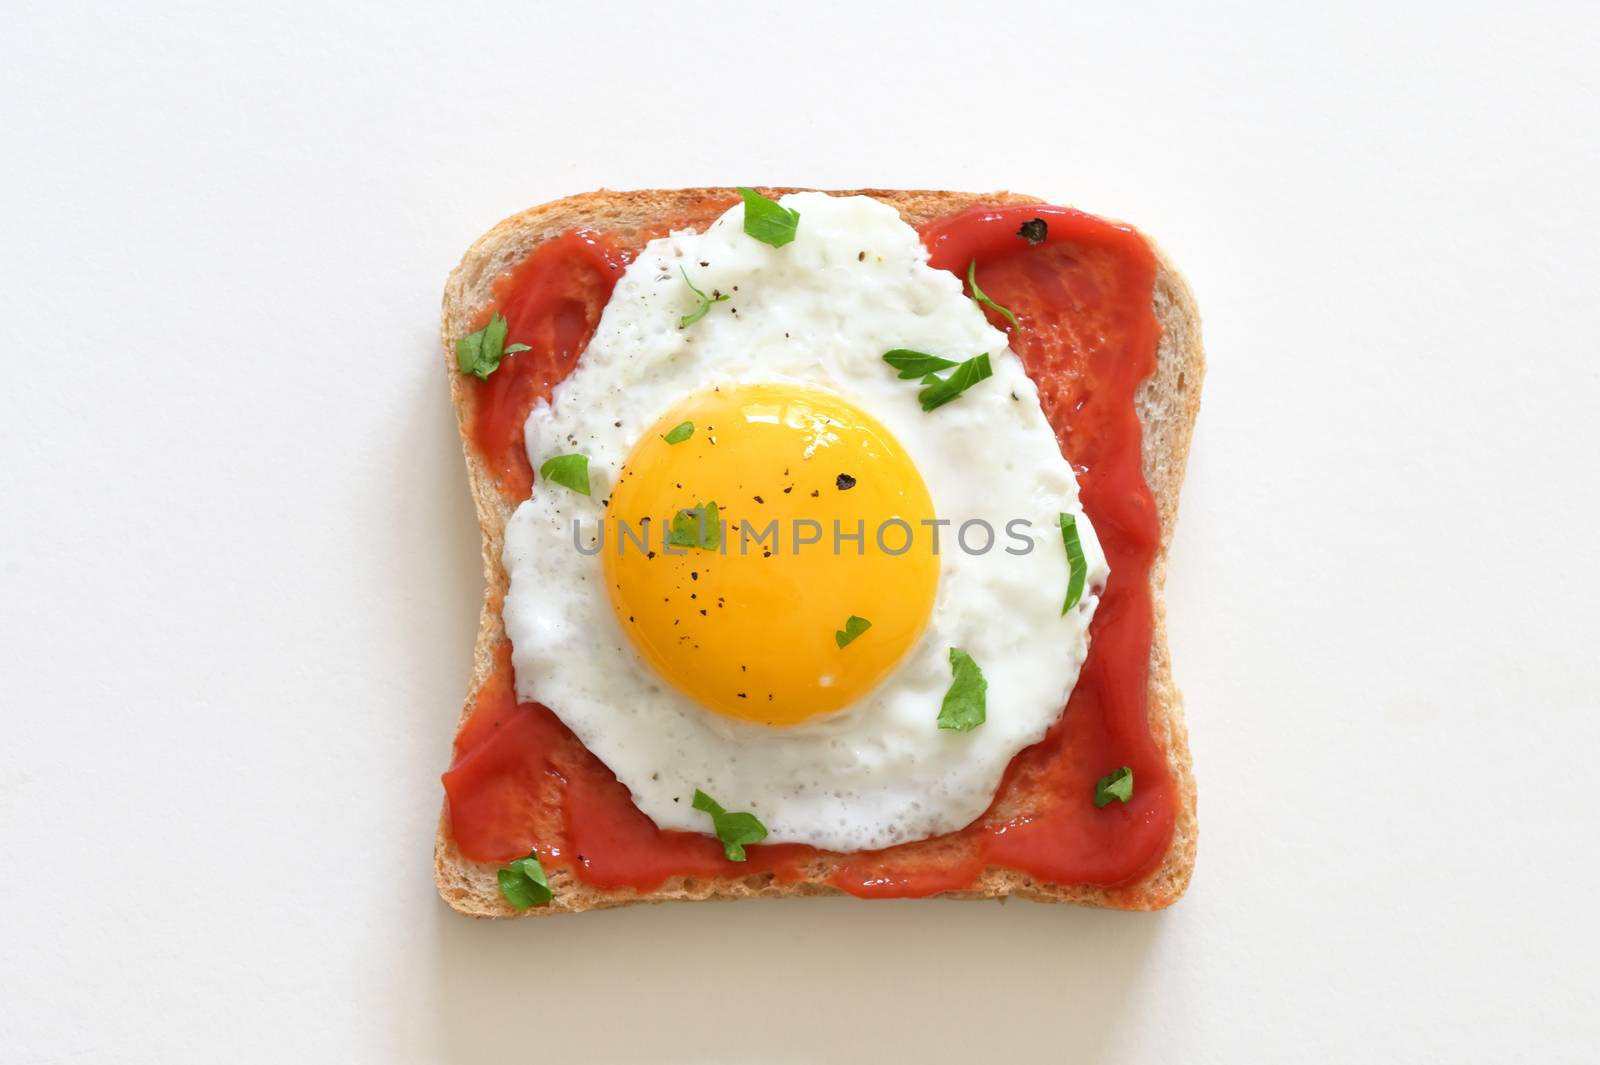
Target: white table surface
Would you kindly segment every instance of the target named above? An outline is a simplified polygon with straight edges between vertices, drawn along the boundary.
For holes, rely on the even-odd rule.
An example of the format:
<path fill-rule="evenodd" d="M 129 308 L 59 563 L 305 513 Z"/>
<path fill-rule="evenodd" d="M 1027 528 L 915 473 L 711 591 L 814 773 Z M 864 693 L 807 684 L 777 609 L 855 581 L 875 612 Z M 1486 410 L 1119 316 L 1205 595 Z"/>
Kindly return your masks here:
<path fill-rule="evenodd" d="M 1580 1061 L 1596 1054 L 1597 693 L 1600 150 L 1596 145 L 1600 23 L 1593 4 L 1363 4 L 1336 14 L 1294 4 L 1144 5 L 824 4 L 537 4 L 465 10 L 358 4 L 8 4 L 0 44 L 0 290 L 8 374 L 0 400 L 0 703 L 0 1059 L 10 1062 L 1109 1061 Z M 1164 243 L 1201 299 L 1210 367 L 1168 583 L 1171 636 L 1200 781 L 1201 849 L 1192 890 L 1166 914 L 1133 915 L 1024 904 L 810 900 L 650 908 L 502 925 L 458 918 L 436 899 L 429 850 L 480 597 L 477 538 L 436 343 L 444 274 L 481 230 L 522 207 L 585 189 L 742 182 L 1020 189 L 1136 222 Z"/>

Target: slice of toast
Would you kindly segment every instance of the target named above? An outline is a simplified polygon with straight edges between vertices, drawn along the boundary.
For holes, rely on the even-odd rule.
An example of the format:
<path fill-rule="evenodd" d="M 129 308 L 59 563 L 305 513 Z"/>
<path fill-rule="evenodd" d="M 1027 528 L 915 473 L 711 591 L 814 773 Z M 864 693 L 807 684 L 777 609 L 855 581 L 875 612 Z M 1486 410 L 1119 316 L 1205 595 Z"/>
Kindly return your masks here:
<path fill-rule="evenodd" d="M 1149 723 L 1155 740 L 1166 755 L 1178 804 L 1171 844 L 1157 870 L 1134 884 L 1112 888 L 1042 883 L 1015 871 L 991 867 L 967 890 L 944 897 L 993 898 L 1015 895 L 1029 899 L 1138 910 L 1165 908 L 1182 895 L 1191 877 L 1196 849 L 1196 797 L 1180 696 L 1171 679 L 1163 594 L 1166 560 L 1204 372 L 1198 313 L 1187 284 L 1156 248 L 1160 267 L 1151 297 L 1162 329 L 1155 371 L 1135 397 L 1143 432 L 1143 471 L 1160 513 L 1161 543 L 1151 574 L 1155 622 L 1150 655 Z M 659 231 L 658 223 L 710 202 L 732 203 L 738 198 L 731 188 L 586 193 L 534 207 L 501 222 L 474 243 L 446 282 L 442 318 L 443 354 L 462 434 L 469 480 L 482 534 L 485 597 L 462 721 L 472 711 L 479 690 L 496 666 L 495 648 L 506 638 L 499 609 L 509 582 L 502 564 L 503 531 L 516 505 L 505 497 L 468 438 L 470 396 L 456 365 L 455 340 L 471 331 L 491 299 L 492 283 L 541 243 L 577 226 L 609 231 L 625 246 L 637 246 Z M 597 889 L 583 883 L 564 867 L 547 869 L 554 902 L 524 911 L 528 915 L 587 910 L 643 902 L 835 894 L 839 891 L 820 881 L 779 882 L 769 878 L 672 878 L 655 891 Z M 457 850 L 446 808 L 439 821 L 435 850 L 436 879 L 441 896 L 457 911 L 474 916 L 519 916 L 499 895 L 495 865 L 472 862 Z M 855 190 L 838 195 L 868 195 L 895 207 L 913 227 L 976 205 L 1042 203 L 1039 198 L 1009 193 L 973 194 L 938 191 Z M 773 197 L 795 190 L 768 188 L 761 191 Z"/>

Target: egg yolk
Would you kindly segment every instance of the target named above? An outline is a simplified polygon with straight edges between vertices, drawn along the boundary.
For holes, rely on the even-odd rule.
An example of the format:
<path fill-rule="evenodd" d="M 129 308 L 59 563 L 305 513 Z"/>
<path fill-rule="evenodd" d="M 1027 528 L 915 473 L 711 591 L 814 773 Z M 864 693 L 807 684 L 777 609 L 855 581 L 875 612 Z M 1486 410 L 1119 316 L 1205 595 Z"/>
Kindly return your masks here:
<path fill-rule="evenodd" d="M 620 624 L 645 660 L 665 679 L 709 711 L 775 726 L 792 725 L 839 709 L 864 696 L 893 670 L 923 632 L 935 598 L 939 569 L 929 525 L 935 514 L 924 482 L 904 450 L 878 421 L 838 395 L 802 386 L 757 383 L 698 394 L 671 411 L 646 433 L 627 460 L 608 501 L 601 550 L 608 590 Z"/>

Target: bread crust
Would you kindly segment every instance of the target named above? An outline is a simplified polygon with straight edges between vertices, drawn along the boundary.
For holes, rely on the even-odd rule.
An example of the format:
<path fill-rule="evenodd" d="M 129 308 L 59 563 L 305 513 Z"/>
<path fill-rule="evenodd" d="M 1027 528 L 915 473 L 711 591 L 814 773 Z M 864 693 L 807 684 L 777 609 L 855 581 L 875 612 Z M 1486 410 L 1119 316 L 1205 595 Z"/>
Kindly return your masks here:
<path fill-rule="evenodd" d="M 1197 843 L 1196 794 L 1181 697 L 1171 678 L 1163 589 L 1169 547 L 1205 370 L 1198 311 L 1188 285 L 1152 240 L 1159 267 L 1152 296 L 1162 330 L 1155 372 L 1141 386 L 1135 398 L 1142 427 L 1142 467 L 1160 514 L 1161 544 L 1150 574 L 1154 619 L 1149 676 L 1149 718 L 1153 736 L 1166 755 L 1178 803 L 1172 840 L 1160 866 L 1137 883 L 1113 888 L 1041 883 L 1021 873 L 997 867 L 986 870 L 971 889 L 939 896 L 970 899 L 1016 897 L 1131 910 L 1152 910 L 1169 906 L 1185 892 L 1193 871 Z M 542 204 L 503 220 L 475 242 L 446 281 L 442 313 L 443 354 L 481 533 L 485 596 L 461 721 L 473 710 L 479 690 L 496 667 L 495 648 L 506 638 L 499 609 L 509 584 L 501 562 L 504 528 L 514 509 L 469 441 L 470 395 L 455 363 L 454 340 L 472 330 L 476 316 L 490 303 L 492 282 L 543 242 L 577 226 L 609 231 L 628 243 L 661 219 L 710 201 L 737 198 L 730 187 L 675 190 L 596 191 Z M 498 893 L 496 866 L 469 861 L 456 848 L 446 808 L 441 811 L 435 846 L 435 872 L 440 895 L 456 911 L 478 917 L 533 916 L 651 902 L 842 894 L 818 881 L 779 882 L 770 877 L 672 878 L 655 891 L 597 889 L 581 882 L 565 867 L 546 870 L 555 895 L 553 903 L 518 913 Z M 891 205 L 913 226 L 977 205 L 1043 203 L 1039 198 L 1006 192 L 974 194 L 943 191 L 866 189 L 835 192 L 840 195 L 867 195 Z M 763 188 L 774 198 L 795 189 Z"/>

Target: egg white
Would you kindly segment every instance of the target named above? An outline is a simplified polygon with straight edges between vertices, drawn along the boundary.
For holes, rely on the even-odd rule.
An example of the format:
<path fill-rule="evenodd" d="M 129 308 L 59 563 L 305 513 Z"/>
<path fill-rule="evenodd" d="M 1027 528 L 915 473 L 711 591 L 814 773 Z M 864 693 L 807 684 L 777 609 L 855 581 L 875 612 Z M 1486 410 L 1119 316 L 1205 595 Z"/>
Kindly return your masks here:
<path fill-rule="evenodd" d="M 519 698 L 547 705 L 630 789 L 635 804 L 661 828 L 710 832 L 709 817 L 690 808 L 697 787 L 731 810 L 750 810 L 768 827 L 770 842 L 799 842 L 842 852 L 876 848 L 960 829 L 984 812 L 1011 757 L 1040 738 L 1061 712 L 1088 651 L 1088 627 L 1109 571 L 1094 531 L 1079 507 L 1077 485 L 1022 365 L 949 273 L 931 268 L 917 233 L 891 208 L 869 198 L 797 192 L 780 201 L 801 213 L 796 240 L 776 249 L 743 234 L 743 205 L 733 207 L 702 233 L 684 231 L 650 242 L 622 276 L 578 365 L 526 422 L 527 449 L 534 467 L 553 455 L 581 451 L 590 457 L 592 496 L 538 483 L 506 528 L 504 562 L 511 581 L 504 608 Z M 575 549 L 573 521 L 591 543 L 624 458 L 641 435 L 672 406 L 703 389 L 764 381 L 791 381 L 836 391 L 882 422 L 916 463 L 939 516 L 954 523 L 942 532 L 939 589 L 927 630 L 892 675 L 866 696 L 830 717 L 783 729 L 740 722 L 706 711 L 655 675 L 621 631 L 605 589 L 601 558 Z M 880 356 L 897 347 L 963 357 L 989 351 L 994 375 L 935 412 L 921 411 L 915 381 L 900 381 Z M 951 680 L 950 647 L 970 653 L 988 679 L 987 722 L 968 733 L 940 730 L 936 718 Z M 1072 611 L 1060 613 L 1069 574 L 1058 522 L 1060 512 L 1075 513 L 1089 570 L 1084 597 Z M 981 517 L 997 530 L 988 554 L 965 554 L 953 542 L 957 524 Z M 698 304 L 679 273 L 682 266 L 701 289 L 733 295 L 685 330 L 677 322 Z M 1034 547 L 1025 555 L 1007 554 L 1007 521 L 1027 518 Z"/>

